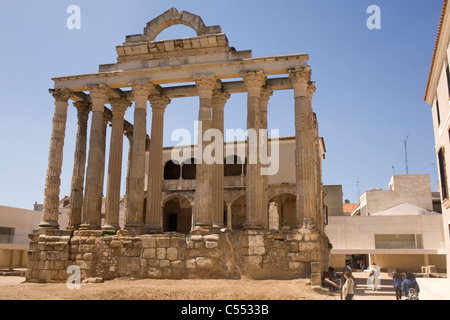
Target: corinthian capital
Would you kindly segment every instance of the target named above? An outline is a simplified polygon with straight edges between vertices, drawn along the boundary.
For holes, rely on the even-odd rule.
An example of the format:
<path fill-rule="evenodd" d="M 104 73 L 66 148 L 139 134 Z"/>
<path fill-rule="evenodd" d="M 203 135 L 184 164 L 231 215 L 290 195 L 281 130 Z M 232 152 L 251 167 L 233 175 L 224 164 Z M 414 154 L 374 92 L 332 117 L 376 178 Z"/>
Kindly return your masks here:
<path fill-rule="evenodd" d="M 160 110 L 164 111 L 167 106 L 171 101 L 167 96 L 158 94 L 153 94 L 149 96 L 150 102 L 150 103 L 153 110 Z"/>
<path fill-rule="evenodd" d="M 218 86 L 218 83 L 215 77 L 211 75 L 202 75 L 194 78 L 197 87 L 199 92 L 200 99 L 205 99 L 203 98 L 211 99 L 213 94 L 213 90 Z"/>
<path fill-rule="evenodd" d="M 306 97 L 310 96 L 310 93 L 308 88 L 310 83 L 311 83 L 311 70 L 309 66 L 305 66 L 307 67 L 297 67 L 290 70 L 289 71 L 290 78 L 293 86 L 294 88 L 294 93 L 295 97 Z"/>
<path fill-rule="evenodd" d="M 259 71 L 246 71 L 241 73 L 242 76 L 245 84 L 246 84 L 248 93 L 251 96 L 260 96 L 262 87 L 265 85 L 266 81 L 266 77 L 262 70 L 257 70 Z"/>
<path fill-rule="evenodd" d="M 213 91 L 213 95 L 212 100 L 213 98 L 213 107 L 219 107 L 224 108 L 226 103 L 230 97 L 230 95 L 228 92 L 224 92 L 221 90 L 216 89 L 216 90 Z"/>
<path fill-rule="evenodd" d="M 155 87 L 151 82 L 147 81 L 134 81 L 129 84 L 132 88 L 133 93 L 136 99 L 137 98 L 141 98 L 145 97 L 147 99 L 150 94 L 157 93 L 157 91 Z"/>
<path fill-rule="evenodd" d="M 130 107 L 132 104 L 130 101 L 124 98 L 111 98 L 110 97 L 109 102 L 111 105 L 113 113 L 113 116 L 117 115 L 124 116 L 126 109 Z"/>
<path fill-rule="evenodd" d="M 289 70 L 289 73 L 292 83 L 295 84 L 299 82 L 303 83 L 307 83 L 311 81 L 311 70 L 309 66 L 305 66 L 307 67 L 297 67 Z"/>
<path fill-rule="evenodd" d="M 49 92 L 52 94 L 56 101 L 68 102 L 69 99 L 73 96 L 73 92 L 68 89 L 64 88 L 58 88 L 56 89 L 49 89 Z"/>

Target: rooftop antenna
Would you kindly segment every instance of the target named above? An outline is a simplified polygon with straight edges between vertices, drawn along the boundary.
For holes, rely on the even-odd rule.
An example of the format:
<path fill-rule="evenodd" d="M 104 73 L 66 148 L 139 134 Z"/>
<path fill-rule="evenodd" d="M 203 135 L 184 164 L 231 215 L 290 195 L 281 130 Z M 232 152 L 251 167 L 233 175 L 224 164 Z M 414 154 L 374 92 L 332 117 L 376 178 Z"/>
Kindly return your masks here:
<path fill-rule="evenodd" d="M 409 174 L 408 161 L 407 143 L 408 137 L 409 139 L 410 132 L 409 132 L 404 142 L 405 152 L 405 164 L 406 172 L 407 176 Z"/>
<path fill-rule="evenodd" d="M 360 185 L 360 181 L 358 176 L 356 184 L 357 190 L 357 202 L 358 202 L 361 196 Z"/>

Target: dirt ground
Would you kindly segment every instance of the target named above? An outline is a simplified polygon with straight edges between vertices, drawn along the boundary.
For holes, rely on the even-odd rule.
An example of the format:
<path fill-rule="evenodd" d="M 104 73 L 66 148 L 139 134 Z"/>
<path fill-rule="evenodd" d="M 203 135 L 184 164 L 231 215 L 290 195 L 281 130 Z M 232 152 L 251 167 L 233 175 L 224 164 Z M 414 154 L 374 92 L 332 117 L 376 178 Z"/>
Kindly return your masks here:
<path fill-rule="evenodd" d="M 79 290 L 69 290 L 65 283 L 44 284 L 26 283 L 24 277 L 2 276 L 0 280 L 0 300 L 325 300 L 334 298 L 323 292 L 319 293 L 312 289 L 307 279 L 285 280 L 281 281 L 273 280 L 162 280 L 149 280 L 118 279 L 97 284 L 82 284 Z"/>

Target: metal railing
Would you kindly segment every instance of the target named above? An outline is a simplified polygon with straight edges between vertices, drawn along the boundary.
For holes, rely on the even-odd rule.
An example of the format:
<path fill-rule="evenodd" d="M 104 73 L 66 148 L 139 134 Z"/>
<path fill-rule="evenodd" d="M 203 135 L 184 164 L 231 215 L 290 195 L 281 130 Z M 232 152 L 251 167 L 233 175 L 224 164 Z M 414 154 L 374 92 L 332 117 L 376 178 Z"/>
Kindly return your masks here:
<path fill-rule="evenodd" d="M 378 249 L 424 249 L 423 242 L 376 242 L 375 244 L 375 248 Z"/>

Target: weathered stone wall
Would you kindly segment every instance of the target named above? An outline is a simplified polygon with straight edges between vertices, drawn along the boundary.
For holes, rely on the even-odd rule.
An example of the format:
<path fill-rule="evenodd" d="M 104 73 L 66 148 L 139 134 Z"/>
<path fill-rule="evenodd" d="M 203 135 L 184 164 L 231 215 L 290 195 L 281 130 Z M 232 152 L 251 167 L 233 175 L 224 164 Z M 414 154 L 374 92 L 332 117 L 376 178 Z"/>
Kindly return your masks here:
<path fill-rule="evenodd" d="M 80 267 L 82 279 L 97 278 L 108 280 L 123 277 L 165 279 L 179 279 L 196 278 L 211 279 L 215 278 L 236 279 L 246 277 L 256 279 L 289 279 L 312 276 L 311 263 L 318 262 L 323 270 L 327 268 L 329 250 L 327 237 L 305 230 L 261 231 L 231 231 L 223 228 L 221 231 L 193 230 L 190 235 L 171 233 L 152 235 L 132 235 L 125 231 L 120 231 L 115 235 L 105 235 L 100 231 L 75 231 L 72 236 L 71 232 L 36 233 L 30 236 L 32 240 L 29 253 L 29 263 L 26 275 L 27 280 L 40 282 L 65 281 L 70 275 L 66 270 L 71 264 Z"/>

